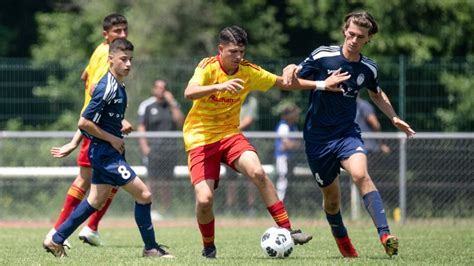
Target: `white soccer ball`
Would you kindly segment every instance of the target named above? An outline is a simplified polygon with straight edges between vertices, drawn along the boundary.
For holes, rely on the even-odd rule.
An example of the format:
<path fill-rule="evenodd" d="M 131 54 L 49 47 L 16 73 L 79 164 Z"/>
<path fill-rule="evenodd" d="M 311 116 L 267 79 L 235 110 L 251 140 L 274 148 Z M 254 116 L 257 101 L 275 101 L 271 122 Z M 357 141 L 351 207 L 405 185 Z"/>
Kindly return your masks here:
<path fill-rule="evenodd" d="M 284 228 L 278 227 L 271 227 L 266 230 L 261 237 L 261 247 L 265 255 L 270 258 L 286 258 L 291 254 L 293 250 L 294 244 L 290 231 Z"/>

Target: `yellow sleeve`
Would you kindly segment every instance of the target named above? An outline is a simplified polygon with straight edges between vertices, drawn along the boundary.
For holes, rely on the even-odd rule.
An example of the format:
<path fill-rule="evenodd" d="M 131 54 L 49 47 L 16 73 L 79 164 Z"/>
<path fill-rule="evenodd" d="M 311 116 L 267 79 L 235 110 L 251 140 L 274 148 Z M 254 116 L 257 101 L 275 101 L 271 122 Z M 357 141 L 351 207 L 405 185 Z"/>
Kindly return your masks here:
<path fill-rule="evenodd" d="M 275 74 L 271 73 L 260 67 L 256 68 L 251 66 L 250 70 L 250 74 L 251 76 L 250 81 L 251 83 L 249 87 L 253 90 L 257 90 L 265 92 L 274 86 L 276 82 L 277 77 Z"/>
<path fill-rule="evenodd" d="M 209 85 L 208 80 L 210 79 L 209 68 L 210 70 L 209 58 L 206 58 L 202 60 L 201 61 L 195 69 L 194 73 L 190 80 L 189 80 L 188 84 L 192 83 L 196 83 L 200 86 L 207 85 Z"/>
<path fill-rule="evenodd" d="M 194 73 L 192 77 L 189 81 L 189 85 L 191 83 L 196 83 L 201 86 L 205 84 L 205 73 L 204 69 L 197 67 L 196 66 Z"/>

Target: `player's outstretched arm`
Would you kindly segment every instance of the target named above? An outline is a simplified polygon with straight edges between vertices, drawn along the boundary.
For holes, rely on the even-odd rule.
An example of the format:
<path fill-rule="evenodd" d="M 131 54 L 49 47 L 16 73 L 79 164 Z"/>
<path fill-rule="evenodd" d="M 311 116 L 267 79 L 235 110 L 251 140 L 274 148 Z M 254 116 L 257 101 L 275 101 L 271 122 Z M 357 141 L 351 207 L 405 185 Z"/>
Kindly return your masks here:
<path fill-rule="evenodd" d="M 342 88 L 339 87 L 339 84 L 349 79 L 351 75 L 347 72 L 343 72 L 339 69 L 335 71 L 328 77 L 323 81 L 314 81 L 297 78 L 292 78 L 298 74 L 298 66 L 296 69 L 290 65 L 285 68 L 283 76 L 278 77 L 275 85 L 281 88 L 286 90 L 305 89 L 315 89 L 341 93 L 344 92 Z"/>
<path fill-rule="evenodd" d="M 413 138 L 416 133 L 410 126 L 410 125 L 398 117 L 391 104 L 387 96 L 381 89 L 379 93 L 373 92 L 369 90 L 369 95 L 372 100 L 375 104 L 391 121 L 393 125 L 406 134 L 407 138 Z"/>
<path fill-rule="evenodd" d="M 187 99 L 198 99 L 208 95 L 215 92 L 222 91 L 227 91 L 233 94 L 237 94 L 240 90 L 244 88 L 243 85 L 244 81 L 241 79 L 232 79 L 220 84 L 216 84 L 200 86 L 199 84 L 195 83 L 189 83 L 187 87 L 184 92 L 184 97 Z"/>
<path fill-rule="evenodd" d="M 292 84 L 294 80 L 295 80 L 299 77 L 297 75 L 301 67 L 295 64 L 290 64 L 283 69 L 283 76 L 282 74 L 283 80 L 283 84 L 286 86 L 288 86 Z"/>
<path fill-rule="evenodd" d="M 55 158 L 62 158 L 68 156 L 71 152 L 75 150 L 81 141 L 82 139 L 82 135 L 80 131 L 81 130 L 77 130 L 74 136 L 70 142 L 60 147 L 52 147 L 50 150 L 51 155 Z"/>
<path fill-rule="evenodd" d="M 111 134 L 103 130 L 99 127 L 93 122 L 83 117 L 81 117 L 77 126 L 81 129 L 85 131 L 89 134 L 97 138 L 101 139 L 110 143 L 119 153 L 123 154 L 125 148 L 123 139 L 122 139 Z"/>

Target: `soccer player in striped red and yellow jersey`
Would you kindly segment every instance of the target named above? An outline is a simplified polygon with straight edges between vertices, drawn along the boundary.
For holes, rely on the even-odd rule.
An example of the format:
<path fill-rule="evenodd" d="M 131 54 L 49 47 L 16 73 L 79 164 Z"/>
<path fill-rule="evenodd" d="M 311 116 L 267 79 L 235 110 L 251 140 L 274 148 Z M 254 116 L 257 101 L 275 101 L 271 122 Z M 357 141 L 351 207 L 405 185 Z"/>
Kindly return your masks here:
<path fill-rule="evenodd" d="M 109 44 L 114 40 L 118 38 L 126 38 L 128 35 L 128 23 L 125 17 L 119 14 L 111 14 L 104 18 L 103 25 L 103 33 L 104 41 L 96 48 L 91 56 L 88 64 L 80 77 L 85 82 L 84 101 L 84 105 L 81 111 L 81 114 L 90 102 L 93 90 L 102 77 L 106 74 L 110 66 L 109 59 Z M 61 158 L 69 155 L 79 144 L 82 140 L 81 148 L 77 160 L 80 172 L 68 190 L 63 207 L 54 226 L 48 234 L 47 238 L 51 236 L 68 217 L 83 199 L 90 187 L 92 172 L 88 156 L 90 140 L 82 137 L 82 133 L 78 130 L 71 142 L 61 147 L 53 147 L 51 150 L 52 155 L 57 158 Z M 107 210 L 117 190 L 115 187 L 109 196 L 108 200 L 103 208 L 93 214 L 90 218 L 87 225 L 83 228 L 79 234 L 79 238 L 86 243 L 96 246 L 102 244 L 97 229 L 101 219 Z M 124 119 L 122 132 L 126 134 L 130 133 L 133 129 L 129 122 Z M 65 242 L 66 246 L 70 246 L 69 242 Z"/>
<path fill-rule="evenodd" d="M 275 188 L 263 169 L 255 149 L 242 134 L 239 129 L 239 120 L 240 108 L 250 90 L 266 91 L 275 86 L 287 89 L 325 89 L 339 91 L 337 84 L 349 78 L 346 74 L 338 72 L 331 76 L 325 81 L 319 81 L 297 80 L 290 86 L 279 76 L 273 74 L 256 65 L 249 62 L 243 58 L 247 43 L 247 33 L 241 28 L 237 26 L 223 28 L 220 34 L 218 47 L 219 55 L 203 59 L 196 68 L 193 76 L 189 82 L 185 92 L 185 98 L 193 100 L 193 105 L 187 116 L 183 129 L 185 146 L 188 153 L 188 165 L 196 196 L 196 215 L 204 246 L 202 253 L 203 257 L 212 258 L 216 257 L 216 248 L 214 242 L 215 220 L 212 208 L 214 193 L 219 181 L 220 162 L 225 163 L 235 170 L 249 177 L 257 187 L 268 210 L 274 219 L 278 226 L 286 228 L 291 231 L 296 244 L 303 244 L 311 240 L 312 236 L 303 233 L 299 230 L 292 230 L 291 224 L 283 202 L 278 199 Z"/>

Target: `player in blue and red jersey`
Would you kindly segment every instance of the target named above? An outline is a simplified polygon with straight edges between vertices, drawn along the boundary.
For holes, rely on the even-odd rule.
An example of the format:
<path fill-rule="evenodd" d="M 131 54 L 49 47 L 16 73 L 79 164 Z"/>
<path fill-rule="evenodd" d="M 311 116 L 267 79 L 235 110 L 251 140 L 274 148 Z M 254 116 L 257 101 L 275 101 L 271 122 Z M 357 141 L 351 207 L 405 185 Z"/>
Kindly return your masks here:
<path fill-rule="evenodd" d="M 95 88 L 90 102 L 84 111 L 78 123 L 79 128 L 86 137 L 91 140 L 88 155 L 89 160 L 93 169 L 90 192 L 87 198 L 80 203 L 52 237 L 44 240 L 43 247 L 57 257 L 62 257 L 66 256 L 63 245 L 64 241 L 73 233 L 75 229 L 91 215 L 105 205 L 112 189 L 116 186 L 120 186 L 130 194 L 135 200 L 135 219 L 145 246 L 143 252 L 143 257 L 160 257 L 167 258 L 174 257 L 156 243 L 150 212 L 152 195 L 147 187 L 125 160 L 125 149 L 122 130 L 122 123 L 127 105 L 127 95 L 122 80 L 129 74 L 134 47 L 129 41 L 123 38 L 117 38 L 110 44 L 109 51 L 110 68 Z"/>
<path fill-rule="evenodd" d="M 358 253 L 353 246 L 343 223 L 340 211 L 340 194 L 339 175 L 341 166 L 349 173 L 363 196 L 364 203 L 377 229 L 381 241 L 388 256 L 397 255 L 398 251 L 398 238 L 390 233 L 381 197 L 376 187 L 368 174 L 366 152 L 359 127 L 354 121 L 356 114 L 356 99 L 359 91 L 365 87 L 368 91 L 370 98 L 385 115 L 389 117 L 394 126 L 406 133 L 407 137 L 412 137 L 415 133 L 408 124 L 397 116 L 387 96 L 379 87 L 377 66 L 374 62 L 360 53 L 362 49 L 378 31 L 377 23 L 369 13 L 362 11 L 348 14 L 345 18 L 343 28 L 344 42 L 342 46 L 322 46 L 313 51 L 299 66 L 289 65 L 284 70 L 285 81 L 289 82 L 297 76 L 308 79 L 323 80 L 333 72 L 338 71 L 348 72 L 352 77 L 340 84 L 341 93 L 318 90 L 311 91 L 304 129 L 304 135 L 306 155 L 315 180 L 318 184 L 323 194 L 323 206 L 337 244 L 342 255 L 346 257 L 357 257 Z"/>

